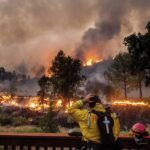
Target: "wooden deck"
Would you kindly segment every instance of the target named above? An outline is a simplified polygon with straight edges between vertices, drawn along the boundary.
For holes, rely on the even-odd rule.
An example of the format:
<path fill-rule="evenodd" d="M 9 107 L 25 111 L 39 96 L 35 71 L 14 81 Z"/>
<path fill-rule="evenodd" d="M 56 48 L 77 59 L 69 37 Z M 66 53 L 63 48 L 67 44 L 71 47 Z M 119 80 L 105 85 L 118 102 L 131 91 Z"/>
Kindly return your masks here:
<path fill-rule="evenodd" d="M 75 150 L 75 147 L 79 144 L 81 143 L 81 137 L 71 136 L 70 136 L 66 134 L 61 134 L 43 133 L 0 133 L 0 150 L 32 150 L 30 149 L 38 150 L 42 149 L 47 150 Z M 126 149 L 130 150 L 133 149 L 139 149 L 150 150 L 150 136 L 146 138 L 149 144 L 141 146 L 136 145 L 132 137 L 119 136 L 119 140 L 123 148 Z"/>

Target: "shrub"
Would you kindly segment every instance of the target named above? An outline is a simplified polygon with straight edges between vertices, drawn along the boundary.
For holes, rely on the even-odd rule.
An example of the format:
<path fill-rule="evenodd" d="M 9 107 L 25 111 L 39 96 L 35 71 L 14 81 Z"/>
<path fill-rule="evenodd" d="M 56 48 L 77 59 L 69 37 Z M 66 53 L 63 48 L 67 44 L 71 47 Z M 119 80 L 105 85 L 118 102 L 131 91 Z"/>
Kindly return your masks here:
<path fill-rule="evenodd" d="M 34 126 L 17 126 L 19 127 L 15 127 L 15 132 L 22 133 L 38 133 L 42 132 L 41 129 L 41 128 Z"/>
<path fill-rule="evenodd" d="M 0 125 L 3 126 L 7 125 L 11 125 L 12 121 L 11 117 L 7 115 L 0 115 Z"/>
<path fill-rule="evenodd" d="M 55 133 L 59 131 L 58 126 L 56 120 L 57 112 L 53 111 L 53 109 L 54 108 L 50 107 L 47 114 L 39 121 L 39 125 L 44 133 L 45 132 Z"/>
<path fill-rule="evenodd" d="M 23 125 L 27 122 L 26 118 L 20 116 L 18 117 L 14 117 L 12 120 L 12 125 L 14 126 L 18 126 Z"/>

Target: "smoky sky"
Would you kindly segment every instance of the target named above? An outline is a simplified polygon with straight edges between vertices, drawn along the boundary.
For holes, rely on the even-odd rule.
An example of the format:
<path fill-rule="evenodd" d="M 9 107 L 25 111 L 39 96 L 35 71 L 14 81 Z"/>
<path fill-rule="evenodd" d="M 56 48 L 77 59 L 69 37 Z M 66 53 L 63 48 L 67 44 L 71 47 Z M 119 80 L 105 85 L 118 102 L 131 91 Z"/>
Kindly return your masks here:
<path fill-rule="evenodd" d="M 146 0 L 142 1 L 143 0 L 126 0 L 122 1 L 116 0 L 101 0 L 97 2 L 97 7 L 98 17 L 95 21 L 95 26 L 91 28 L 84 32 L 82 39 L 80 43 L 76 48 L 77 52 L 77 56 L 83 58 L 81 59 L 85 59 L 85 54 L 89 51 L 93 51 L 101 58 L 106 58 L 110 56 L 114 56 L 120 51 L 124 49 L 122 42 L 124 37 L 134 32 L 143 32 L 147 22 L 150 21 L 150 11 L 149 9 L 150 5 L 150 1 Z"/>
<path fill-rule="evenodd" d="M 87 53 L 92 51 L 98 58 L 105 58 L 116 55 L 120 50 L 124 49 L 122 42 L 123 38 L 133 32 L 144 32 L 144 28 L 150 19 L 150 0 L 123 0 L 125 1 L 117 0 L 0 0 L 0 64 L 8 69 L 14 70 L 23 64 L 26 65 L 28 72 L 32 74 L 37 71 L 38 72 L 44 65 L 45 69 L 49 66 L 51 61 L 61 48 L 68 55 L 76 56 L 84 60 Z"/>

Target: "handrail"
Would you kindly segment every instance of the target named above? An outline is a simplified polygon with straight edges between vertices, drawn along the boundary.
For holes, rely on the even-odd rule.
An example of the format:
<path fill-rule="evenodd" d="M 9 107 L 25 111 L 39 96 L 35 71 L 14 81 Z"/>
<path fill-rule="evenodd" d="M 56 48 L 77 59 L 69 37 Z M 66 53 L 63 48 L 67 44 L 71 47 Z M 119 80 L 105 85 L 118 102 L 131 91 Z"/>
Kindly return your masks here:
<path fill-rule="evenodd" d="M 0 133 L 0 149 L 8 150 L 9 149 L 14 150 L 19 148 L 17 147 L 21 147 L 18 149 L 22 150 L 26 147 L 29 150 L 31 150 L 33 146 L 37 150 L 39 150 L 41 146 L 42 147 L 46 150 L 49 148 L 50 148 L 53 150 L 58 150 L 55 148 L 58 148 L 62 150 L 66 150 L 64 149 L 67 148 L 70 150 L 75 149 L 76 146 L 81 143 L 81 137 L 72 136 L 66 135 L 68 134 L 54 133 Z M 139 149 L 141 148 L 145 150 L 150 150 L 150 149 L 148 149 L 150 146 L 150 136 L 146 138 L 149 144 L 141 146 L 136 145 L 132 137 L 126 136 L 121 136 L 120 135 L 119 140 L 123 148 L 129 149 Z"/>

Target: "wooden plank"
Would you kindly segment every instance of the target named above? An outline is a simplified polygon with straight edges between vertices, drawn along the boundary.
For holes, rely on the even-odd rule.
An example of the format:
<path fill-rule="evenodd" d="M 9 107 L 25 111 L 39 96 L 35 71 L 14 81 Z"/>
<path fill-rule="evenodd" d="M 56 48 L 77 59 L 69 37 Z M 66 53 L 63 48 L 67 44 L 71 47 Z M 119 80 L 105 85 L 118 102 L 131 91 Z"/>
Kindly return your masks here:
<path fill-rule="evenodd" d="M 4 145 L 4 150 L 8 150 L 8 145 Z"/>
<path fill-rule="evenodd" d="M 23 150 L 23 145 L 20 145 L 20 150 Z"/>
<path fill-rule="evenodd" d="M 16 146 L 14 144 L 12 147 L 11 145 L 11 150 L 15 150 L 16 148 Z"/>
<path fill-rule="evenodd" d="M 39 150 L 41 148 L 38 146 L 36 146 L 36 150 Z"/>
<path fill-rule="evenodd" d="M 28 145 L 28 150 L 31 150 L 32 148 L 31 144 L 29 147 Z"/>

